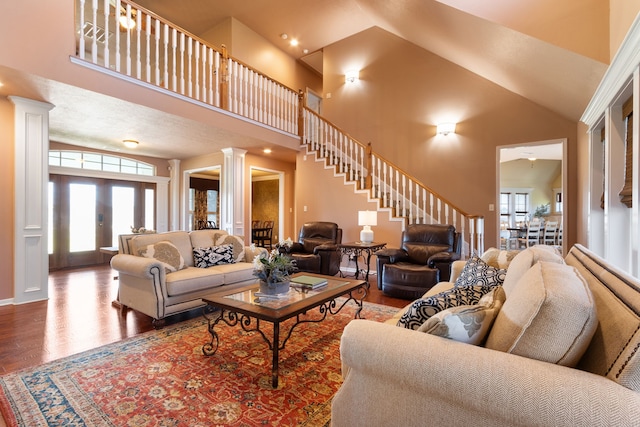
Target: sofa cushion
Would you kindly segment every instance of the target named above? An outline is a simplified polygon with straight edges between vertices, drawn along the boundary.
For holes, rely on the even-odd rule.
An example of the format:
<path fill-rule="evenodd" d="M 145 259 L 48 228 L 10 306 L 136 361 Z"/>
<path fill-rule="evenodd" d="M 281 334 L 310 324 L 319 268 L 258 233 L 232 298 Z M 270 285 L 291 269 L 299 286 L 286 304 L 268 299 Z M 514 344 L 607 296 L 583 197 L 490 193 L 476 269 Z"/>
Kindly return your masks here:
<path fill-rule="evenodd" d="M 141 256 L 154 259 L 162 263 L 168 272 L 174 272 L 185 268 L 185 262 L 177 247 L 172 243 L 168 241 L 159 241 L 140 249 L 138 254 Z"/>
<path fill-rule="evenodd" d="M 227 285 L 248 281 L 257 281 L 256 277 L 253 274 L 253 263 L 243 262 L 238 263 L 219 265 L 215 267 L 216 271 L 224 274 L 224 283 Z"/>
<path fill-rule="evenodd" d="M 418 328 L 418 331 L 428 333 L 457 341 L 475 345 L 479 345 L 483 343 L 491 327 L 505 300 L 505 293 L 501 286 L 496 286 L 488 293 L 483 296 L 476 305 L 467 305 L 449 308 L 434 315 Z"/>
<path fill-rule="evenodd" d="M 224 264 L 230 264 L 235 263 L 235 259 L 233 257 L 233 245 L 229 244 L 224 245 L 202 248 L 194 248 L 193 253 L 195 266 L 199 268 L 207 268 L 213 266 Z"/>
<path fill-rule="evenodd" d="M 409 329 L 417 329 L 433 315 L 449 308 L 465 305 L 477 304 L 481 297 L 492 290 L 493 286 L 466 286 L 453 288 L 435 295 L 419 299 L 413 302 L 398 320 L 397 325 Z"/>
<path fill-rule="evenodd" d="M 228 235 L 227 231 L 216 229 L 204 229 L 200 230 L 194 230 L 189 233 L 190 240 L 193 248 L 203 248 L 215 246 L 217 241 L 223 236 Z"/>
<path fill-rule="evenodd" d="M 510 263 L 504 281 L 503 286 L 508 299 L 512 289 L 522 276 L 529 270 L 531 266 L 540 261 L 554 262 L 564 264 L 564 260 L 558 250 L 551 246 L 541 245 L 535 245 L 524 250 L 514 257 Z"/>
<path fill-rule="evenodd" d="M 535 264 L 525 273 L 507 296 L 506 301 L 496 319 L 487 339 L 485 347 L 526 357 L 567 366 L 575 366 L 587 348 L 596 329 L 598 322 L 595 305 L 591 292 L 585 280 L 573 267 L 553 262 L 542 261 Z"/>
<path fill-rule="evenodd" d="M 233 258 L 236 263 L 245 261 L 245 249 L 244 240 L 241 236 L 227 235 L 220 235 L 215 243 L 215 245 L 219 246 L 223 245 L 228 244 L 232 245 L 233 251 Z"/>
<path fill-rule="evenodd" d="M 205 269 L 193 267 L 189 267 L 166 276 L 166 287 L 167 295 L 171 297 L 182 295 L 215 288 L 226 284 L 224 272 L 218 270 L 220 267 Z"/>
<path fill-rule="evenodd" d="M 456 280 L 455 285 L 456 287 L 463 286 L 472 286 L 477 285 L 490 286 L 501 285 L 504 281 L 506 273 L 506 270 L 493 267 L 488 264 L 476 255 L 473 255 L 466 263 L 460 275 Z"/>

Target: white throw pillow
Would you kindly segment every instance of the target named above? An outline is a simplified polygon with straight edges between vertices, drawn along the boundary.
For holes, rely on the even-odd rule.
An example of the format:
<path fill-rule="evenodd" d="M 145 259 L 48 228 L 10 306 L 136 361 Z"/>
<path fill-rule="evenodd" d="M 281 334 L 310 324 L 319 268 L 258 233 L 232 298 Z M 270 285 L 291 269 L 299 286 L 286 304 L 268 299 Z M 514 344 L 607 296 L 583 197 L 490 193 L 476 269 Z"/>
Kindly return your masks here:
<path fill-rule="evenodd" d="M 505 300 L 505 293 L 501 286 L 497 286 L 491 291 L 483 296 L 476 305 L 466 305 L 447 309 L 436 314 L 430 318 L 422 325 L 418 329 L 418 331 L 435 335 L 461 342 L 476 345 L 481 345 L 490 331 L 491 327 Z"/>

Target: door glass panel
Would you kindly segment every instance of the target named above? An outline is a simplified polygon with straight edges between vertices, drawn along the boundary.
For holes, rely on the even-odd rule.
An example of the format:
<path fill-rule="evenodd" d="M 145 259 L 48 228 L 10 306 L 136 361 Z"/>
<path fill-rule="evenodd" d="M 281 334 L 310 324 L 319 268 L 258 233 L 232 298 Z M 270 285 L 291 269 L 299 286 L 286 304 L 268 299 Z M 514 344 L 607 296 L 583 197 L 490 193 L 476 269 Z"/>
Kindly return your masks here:
<path fill-rule="evenodd" d="M 120 187 L 114 186 L 112 189 L 112 198 L 111 202 L 112 210 L 112 246 L 117 247 L 118 245 L 118 236 L 121 234 L 131 234 L 131 227 L 139 228 L 143 225 L 140 224 L 134 224 L 134 207 L 135 193 L 133 188 L 129 187 Z"/>
<path fill-rule="evenodd" d="M 144 227 L 149 230 L 155 230 L 154 217 L 155 219 L 155 191 L 152 189 L 145 189 L 145 211 L 144 215 L 145 221 Z"/>
<path fill-rule="evenodd" d="M 70 224 L 69 234 L 70 244 L 70 252 L 91 251 L 96 249 L 96 186 L 89 184 L 70 184 L 70 208 L 69 212 Z"/>

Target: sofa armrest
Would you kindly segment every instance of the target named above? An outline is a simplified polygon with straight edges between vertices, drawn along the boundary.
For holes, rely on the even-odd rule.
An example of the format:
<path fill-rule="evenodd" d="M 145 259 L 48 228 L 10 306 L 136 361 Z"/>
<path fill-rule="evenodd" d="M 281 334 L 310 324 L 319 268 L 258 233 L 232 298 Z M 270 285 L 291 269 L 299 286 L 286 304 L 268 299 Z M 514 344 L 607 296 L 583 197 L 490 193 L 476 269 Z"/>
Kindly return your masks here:
<path fill-rule="evenodd" d="M 455 283 L 455 282 L 460 275 L 466 264 L 466 260 L 457 260 L 452 263 L 451 268 L 451 275 L 449 281 L 453 283 Z"/>
<path fill-rule="evenodd" d="M 165 268 L 162 263 L 154 259 L 127 254 L 117 254 L 112 257 L 110 263 L 112 268 L 118 272 L 137 277 L 147 279 L 153 279 L 157 276 L 161 283 L 165 282 L 166 273 Z"/>
<path fill-rule="evenodd" d="M 640 395 L 604 377 L 578 370 L 466 344 L 381 323 L 356 319 L 347 325 L 341 339 L 341 353 L 344 382 L 332 401 L 332 423 L 333 427 L 377 425 L 445 425 L 503 426 L 526 425 L 549 426 L 637 425 L 640 421 Z"/>

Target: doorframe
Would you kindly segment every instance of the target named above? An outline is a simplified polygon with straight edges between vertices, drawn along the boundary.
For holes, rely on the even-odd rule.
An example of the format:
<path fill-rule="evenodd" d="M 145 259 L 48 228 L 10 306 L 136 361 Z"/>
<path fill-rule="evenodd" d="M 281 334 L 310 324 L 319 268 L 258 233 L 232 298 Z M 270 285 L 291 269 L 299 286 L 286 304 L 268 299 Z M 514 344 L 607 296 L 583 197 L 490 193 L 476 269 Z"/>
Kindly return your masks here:
<path fill-rule="evenodd" d="M 500 171 L 501 149 L 511 149 L 519 147 L 532 147 L 545 145 L 562 144 L 562 157 L 561 161 L 562 175 L 562 228 L 563 232 L 562 245 L 562 253 L 565 254 L 565 248 L 567 248 L 567 218 L 569 213 L 567 209 L 569 196 L 568 179 L 568 159 L 567 154 L 568 146 L 568 142 L 567 138 L 560 138 L 551 140 L 536 141 L 525 143 L 496 146 L 496 183 L 495 198 L 496 202 L 495 206 L 496 242 L 500 243 L 500 206 L 499 206 L 501 187 L 500 182 Z"/>
<path fill-rule="evenodd" d="M 278 182 L 278 236 L 274 239 L 277 242 L 284 240 L 284 236 L 285 202 L 285 180 L 284 182 L 285 173 L 282 171 L 262 167 L 250 166 L 249 169 L 249 174 L 251 182 L 249 186 L 249 192 L 250 192 L 248 200 L 252 200 L 253 182 L 253 171 L 257 170 L 270 173 L 277 176 Z M 249 211 L 249 219 L 253 218 L 252 215 L 253 206 L 250 202 Z"/>
<path fill-rule="evenodd" d="M 180 221 L 179 230 L 188 230 L 189 225 L 187 220 L 189 211 L 188 200 L 190 185 L 190 179 L 191 175 L 210 170 L 217 169 L 220 171 L 219 178 L 219 185 L 218 196 L 220 204 L 220 210 L 218 213 L 218 227 L 222 230 L 221 218 L 222 212 L 222 164 L 214 165 L 192 169 L 182 170 L 182 187 L 180 201 L 180 207 L 179 211 Z"/>

